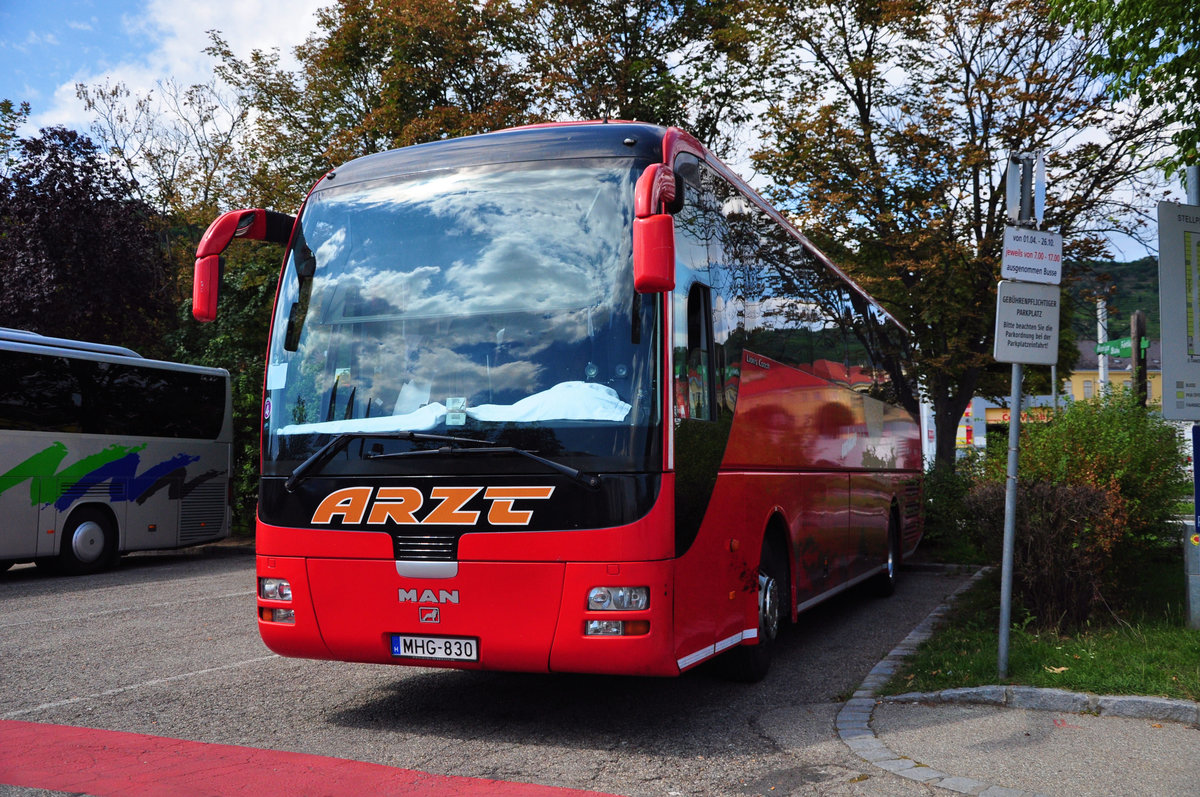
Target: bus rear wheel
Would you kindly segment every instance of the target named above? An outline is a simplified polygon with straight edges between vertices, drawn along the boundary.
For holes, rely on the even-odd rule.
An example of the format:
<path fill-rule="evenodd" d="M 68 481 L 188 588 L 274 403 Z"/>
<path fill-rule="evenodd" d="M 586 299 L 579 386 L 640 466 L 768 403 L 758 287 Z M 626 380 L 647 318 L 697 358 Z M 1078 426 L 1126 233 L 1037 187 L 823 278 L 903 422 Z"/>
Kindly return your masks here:
<path fill-rule="evenodd" d="M 106 513 L 96 508 L 85 507 L 72 514 L 63 532 L 57 564 L 60 572 L 69 575 L 80 575 L 98 572 L 112 566 L 117 557 L 118 542 L 115 525 Z"/>
<path fill-rule="evenodd" d="M 894 593 L 896 588 L 901 557 L 901 550 L 899 528 L 895 513 L 889 517 L 888 536 L 888 549 L 885 569 L 875 579 L 875 592 L 877 596 L 882 598 L 889 597 Z"/>
<path fill-rule="evenodd" d="M 786 561 L 777 544 L 767 539 L 763 545 L 758 577 L 758 643 L 754 645 L 741 645 L 732 649 L 724 657 L 725 675 L 733 680 L 749 683 L 760 681 L 768 672 L 774 647 L 782 626 L 785 610 L 783 606 L 784 596 L 789 594 Z"/>

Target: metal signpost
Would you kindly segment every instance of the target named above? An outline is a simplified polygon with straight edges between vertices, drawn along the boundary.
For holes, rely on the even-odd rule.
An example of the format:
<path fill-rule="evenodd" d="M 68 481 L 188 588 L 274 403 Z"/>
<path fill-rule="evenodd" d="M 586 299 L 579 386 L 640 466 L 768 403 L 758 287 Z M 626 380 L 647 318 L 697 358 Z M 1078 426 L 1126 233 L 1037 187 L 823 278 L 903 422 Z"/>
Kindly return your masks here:
<path fill-rule="evenodd" d="M 1040 153 L 1010 156 L 1007 187 L 1009 217 L 1019 225 L 1006 228 L 1001 274 L 1004 280 L 999 283 L 994 341 L 994 356 L 997 361 L 1012 363 L 1012 387 L 1006 491 L 999 632 L 998 671 L 1002 679 L 1007 677 L 1013 567 L 1023 364 L 1053 365 L 1057 362 L 1061 290 L 1061 236 L 1033 229 L 1035 222 L 1039 227 L 1044 216 L 1045 189 L 1044 162 Z M 1038 173 L 1038 185 L 1033 185 L 1035 165 Z"/>

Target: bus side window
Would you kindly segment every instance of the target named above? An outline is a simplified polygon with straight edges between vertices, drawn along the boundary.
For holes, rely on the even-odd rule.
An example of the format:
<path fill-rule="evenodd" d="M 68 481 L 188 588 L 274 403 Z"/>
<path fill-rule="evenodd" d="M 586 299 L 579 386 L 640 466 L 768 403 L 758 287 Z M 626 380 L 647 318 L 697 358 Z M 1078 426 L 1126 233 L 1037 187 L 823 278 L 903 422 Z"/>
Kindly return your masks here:
<path fill-rule="evenodd" d="M 714 420 L 714 382 L 715 370 L 712 363 L 713 350 L 711 334 L 710 290 L 705 286 L 696 282 L 690 289 L 687 302 L 687 320 L 688 338 L 686 368 L 688 417 L 698 420 Z"/>

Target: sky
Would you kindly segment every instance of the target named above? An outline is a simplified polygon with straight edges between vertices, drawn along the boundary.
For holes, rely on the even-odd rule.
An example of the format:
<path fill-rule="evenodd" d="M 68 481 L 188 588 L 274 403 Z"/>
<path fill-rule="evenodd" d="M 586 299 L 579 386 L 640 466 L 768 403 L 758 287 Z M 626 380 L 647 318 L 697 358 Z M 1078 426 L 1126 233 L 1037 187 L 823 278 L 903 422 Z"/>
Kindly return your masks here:
<path fill-rule="evenodd" d="M 75 95 L 75 83 L 90 85 L 123 82 L 136 94 L 146 94 L 160 80 L 171 79 L 184 86 L 207 81 L 212 75 L 213 60 L 202 52 L 209 43 L 207 31 L 217 29 L 239 57 L 247 57 L 252 50 L 278 48 L 286 64 L 292 63 L 291 50 L 316 29 L 314 12 L 330 0 L 239 0 L 230 3 L 187 0 L 0 0 L 0 99 L 29 102 L 32 112 L 29 126 L 20 133 L 30 136 L 43 126 L 62 125 L 86 132 L 91 118 Z"/>

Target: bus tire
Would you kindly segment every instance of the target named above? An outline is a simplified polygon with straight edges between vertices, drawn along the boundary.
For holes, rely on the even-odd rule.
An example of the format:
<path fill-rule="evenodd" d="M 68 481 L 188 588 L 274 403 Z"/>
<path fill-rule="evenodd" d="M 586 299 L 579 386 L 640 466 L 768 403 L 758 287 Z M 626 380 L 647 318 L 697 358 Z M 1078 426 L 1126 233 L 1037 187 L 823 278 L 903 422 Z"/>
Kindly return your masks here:
<path fill-rule="evenodd" d="M 784 596 L 789 595 L 786 557 L 776 542 L 769 538 L 763 544 L 758 577 L 758 642 L 753 645 L 739 645 L 724 655 L 724 672 L 729 679 L 746 683 L 753 683 L 762 680 L 768 672 L 774 648 L 785 618 Z"/>
<path fill-rule="evenodd" d="M 118 544 L 116 527 L 108 513 L 96 507 L 83 507 L 73 512 L 63 532 L 57 564 L 59 571 L 67 575 L 82 575 L 98 572 L 111 567 L 117 558 Z"/>
<path fill-rule="evenodd" d="M 889 516 L 888 535 L 888 551 L 885 569 L 875 579 L 875 592 L 877 597 L 884 598 L 889 597 L 894 594 L 896 588 L 901 558 L 899 526 L 894 510 Z"/>
<path fill-rule="evenodd" d="M 6 571 L 16 563 L 12 560 L 0 560 L 0 574 Z"/>

